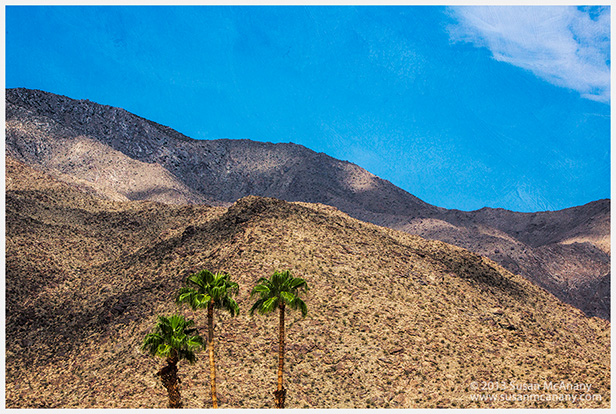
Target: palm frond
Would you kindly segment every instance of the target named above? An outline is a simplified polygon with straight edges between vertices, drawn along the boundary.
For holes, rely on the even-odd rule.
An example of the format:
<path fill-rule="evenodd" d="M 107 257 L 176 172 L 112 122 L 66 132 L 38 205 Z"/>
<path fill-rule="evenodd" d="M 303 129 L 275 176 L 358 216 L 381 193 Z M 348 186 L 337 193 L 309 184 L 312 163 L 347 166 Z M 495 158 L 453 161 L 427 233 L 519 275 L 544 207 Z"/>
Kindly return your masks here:
<path fill-rule="evenodd" d="M 260 298 L 262 299 L 258 299 L 252 306 L 249 311 L 249 313 L 251 316 L 253 315 L 255 311 L 259 311 L 261 308 L 266 299 Z"/>
<path fill-rule="evenodd" d="M 237 316 L 239 313 L 239 306 L 237 302 L 232 298 L 228 296 L 223 299 L 223 300 L 219 309 L 224 310 L 230 313 L 231 316 Z"/>
<path fill-rule="evenodd" d="M 279 299 L 278 297 L 274 296 L 264 301 L 259 310 L 260 313 L 263 314 L 269 313 L 276 309 L 278 307 Z"/>
<path fill-rule="evenodd" d="M 296 297 L 292 293 L 285 291 L 281 291 L 280 294 L 286 304 L 291 305 L 294 301 Z"/>
<path fill-rule="evenodd" d="M 307 289 L 307 283 L 304 279 L 300 278 L 292 278 L 289 282 L 289 287 L 292 289 L 297 289 L 302 288 Z"/>
<path fill-rule="evenodd" d="M 305 302 L 300 298 L 298 297 L 297 296 L 293 302 L 292 308 L 295 309 L 299 309 L 304 318 L 307 314 L 307 306 Z"/>
<path fill-rule="evenodd" d="M 155 356 L 165 357 L 168 357 L 172 349 L 172 348 L 171 344 L 170 344 L 163 343 L 158 345 Z"/>
<path fill-rule="evenodd" d="M 267 295 L 268 295 L 271 290 L 270 287 L 264 284 L 260 284 L 256 286 L 252 289 L 251 296 L 261 293 Z"/>
<path fill-rule="evenodd" d="M 234 295 L 238 293 L 239 291 L 239 284 L 235 282 L 231 281 L 228 281 L 227 283 L 227 287 L 228 291 Z"/>

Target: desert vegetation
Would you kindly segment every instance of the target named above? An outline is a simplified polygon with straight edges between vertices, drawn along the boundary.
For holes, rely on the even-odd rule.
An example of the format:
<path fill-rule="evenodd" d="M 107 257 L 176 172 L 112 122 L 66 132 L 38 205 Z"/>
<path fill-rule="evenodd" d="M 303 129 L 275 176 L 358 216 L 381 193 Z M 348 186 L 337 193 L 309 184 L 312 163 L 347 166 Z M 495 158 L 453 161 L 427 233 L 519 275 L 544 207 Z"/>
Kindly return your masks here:
<path fill-rule="evenodd" d="M 184 359 L 191 363 L 196 361 L 195 353 L 203 343 L 202 338 L 196 334 L 196 330 L 187 328 L 195 323 L 191 320 L 185 320 L 182 316 L 175 315 L 169 318 L 160 315 L 154 332 L 146 335 L 141 348 L 151 355 L 166 357 L 167 366 L 157 373 L 169 395 L 169 408 L 182 408 L 181 398 L 178 385 L 177 363 Z M 187 286 L 180 288 L 175 302 L 179 305 L 186 303 L 194 310 L 207 308 L 208 343 L 212 407 L 217 408 L 214 338 L 214 310 L 223 310 L 234 316 L 239 315 L 239 306 L 232 296 L 238 293 L 239 285 L 231 280 L 229 275 L 221 272 L 214 273 L 204 269 L 189 276 L 186 280 Z M 307 313 L 307 306 L 299 293 L 308 291 L 308 284 L 304 279 L 293 277 L 289 270 L 274 272 L 269 279 L 261 277 L 252 291 L 251 296 L 260 296 L 249 311 L 252 316 L 255 311 L 264 315 L 279 309 L 279 334 L 277 391 L 274 391 L 276 408 L 284 408 L 286 390 L 283 386 L 284 356 L 284 316 L 286 307 L 300 311 L 304 318 Z"/>
<path fill-rule="evenodd" d="M 183 406 L 179 389 L 178 366 L 179 362 L 185 360 L 192 364 L 196 362 L 196 353 L 203 345 L 203 339 L 198 335 L 197 330 L 189 328 L 195 323 L 191 320 L 186 320 L 182 315 L 173 315 L 169 317 L 159 316 L 153 332 L 147 335 L 144 339 L 141 348 L 151 355 L 165 358 L 167 365 L 158 371 L 156 375 L 160 377 L 163 385 L 167 391 L 169 400 L 168 405 L 169 408 L 182 408 Z"/>
<path fill-rule="evenodd" d="M 179 290 L 176 301 L 179 304 L 188 303 L 193 310 L 200 309 L 207 309 L 208 343 L 212 407 L 218 408 L 216 392 L 215 351 L 214 346 L 214 310 L 220 310 L 228 312 L 231 316 L 235 316 L 239 314 L 239 306 L 232 296 L 238 293 L 238 284 L 230 280 L 230 276 L 225 273 L 213 273 L 205 269 L 197 273 L 190 275 L 186 281 L 187 285 Z"/>
<path fill-rule="evenodd" d="M 279 310 L 279 336 L 277 389 L 275 392 L 275 404 L 276 408 L 284 408 L 286 397 L 286 390 L 283 386 L 284 354 L 285 341 L 284 330 L 285 310 L 287 306 L 294 310 L 299 310 L 304 318 L 307 313 L 307 306 L 300 296 L 300 293 L 308 290 L 307 282 L 301 278 L 297 278 L 292 276 L 290 271 L 286 270 L 281 272 L 275 271 L 269 279 L 265 278 L 261 278 L 251 292 L 251 296 L 258 296 L 258 298 L 249 311 L 252 316 L 256 310 L 259 314 L 267 314 L 271 313 L 277 309 Z"/>

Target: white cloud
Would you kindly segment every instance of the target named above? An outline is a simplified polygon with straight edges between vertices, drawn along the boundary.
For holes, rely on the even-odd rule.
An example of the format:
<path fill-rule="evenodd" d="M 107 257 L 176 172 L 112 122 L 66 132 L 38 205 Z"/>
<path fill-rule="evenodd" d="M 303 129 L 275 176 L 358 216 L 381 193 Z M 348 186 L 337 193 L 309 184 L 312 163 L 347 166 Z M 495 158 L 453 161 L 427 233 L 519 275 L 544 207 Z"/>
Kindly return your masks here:
<path fill-rule="evenodd" d="M 609 7 L 578 8 L 574 7 L 522 6 L 468 6 L 448 8 L 457 22 L 448 28 L 451 40 L 470 42 L 479 47 L 486 47 L 492 52 L 494 59 L 529 70 L 537 76 L 555 85 L 578 91 L 582 97 L 608 103 L 610 99 L 610 11 Z"/>

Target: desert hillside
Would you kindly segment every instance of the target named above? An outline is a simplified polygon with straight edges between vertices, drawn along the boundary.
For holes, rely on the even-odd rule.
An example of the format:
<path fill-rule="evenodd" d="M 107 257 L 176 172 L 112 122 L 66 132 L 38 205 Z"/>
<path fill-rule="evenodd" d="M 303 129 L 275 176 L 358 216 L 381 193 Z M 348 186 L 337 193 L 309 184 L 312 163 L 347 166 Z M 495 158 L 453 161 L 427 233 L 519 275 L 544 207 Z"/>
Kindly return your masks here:
<path fill-rule="evenodd" d="M 492 259 L 511 272 L 521 275 L 592 316 L 610 319 L 610 200 L 602 200 L 560 211 L 533 213 L 521 213 L 489 208 L 468 212 L 440 208 L 429 204 L 354 164 L 336 159 L 295 144 L 274 144 L 243 140 L 194 140 L 174 130 L 120 109 L 40 91 L 19 88 L 6 90 L 6 139 L 7 153 L 19 160 L 105 199 L 118 201 L 145 200 L 174 204 L 199 203 L 226 206 L 245 196 L 252 195 L 331 205 L 357 219 L 456 245 Z"/>
<path fill-rule="evenodd" d="M 610 320 L 610 200 L 600 200 L 585 205 L 552 212 L 520 213 L 499 209 L 486 208 L 471 212 L 451 210 L 435 217 L 406 219 L 398 216 L 386 222 L 373 221 L 392 228 L 457 245 L 492 259 L 510 271 L 523 276 L 546 289 L 564 301 L 577 307 L 587 313 Z"/>
<path fill-rule="evenodd" d="M 591 318 L 542 289 L 491 261 L 461 248 L 356 220 L 335 208 L 324 205 L 250 196 L 223 208 L 204 205 L 172 205 L 147 201 L 110 201 L 85 193 L 77 183 L 67 184 L 7 156 L 6 167 L 6 408 L 63 408 L 166 407 L 166 393 L 154 374 L 163 364 L 139 351 L 140 342 L 153 326 L 156 315 L 177 312 L 172 300 L 186 275 L 203 268 L 229 272 L 240 285 L 240 317 L 216 316 L 218 393 L 221 408 L 272 408 L 276 377 L 277 317 L 248 316 L 251 303 L 248 293 L 258 279 L 277 269 L 289 269 L 312 287 L 306 298 L 309 315 L 287 314 L 287 362 L 285 376 L 288 408 L 545 407 L 610 407 L 610 323 L 600 318 Z M 519 385 L 535 383 L 591 384 L 590 397 L 574 401 L 473 401 L 487 381 Z M 180 365 L 181 388 L 186 408 L 209 408 L 209 380 L 205 352 L 195 366 Z M 183 310 L 203 330 L 206 315 Z M 513 397 L 527 393 L 513 390 Z"/>

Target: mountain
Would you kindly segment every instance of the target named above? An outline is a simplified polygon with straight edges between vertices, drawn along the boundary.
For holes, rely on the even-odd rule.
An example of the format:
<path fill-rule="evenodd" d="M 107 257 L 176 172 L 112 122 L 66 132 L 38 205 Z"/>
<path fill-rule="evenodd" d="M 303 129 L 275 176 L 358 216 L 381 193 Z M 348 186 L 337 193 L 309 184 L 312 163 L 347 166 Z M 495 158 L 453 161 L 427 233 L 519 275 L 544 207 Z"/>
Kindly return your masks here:
<path fill-rule="evenodd" d="M 308 317 L 288 313 L 285 382 L 288 408 L 543 407 L 610 407 L 610 323 L 600 318 L 591 318 L 520 276 L 508 272 L 494 262 L 458 247 L 359 221 L 331 206 L 251 196 L 240 199 L 228 207 L 204 205 L 173 205 L 147 201 L 110 201 L 84 192 L 79 184 L 63 182 L 8 156 L 6 160 L 6 408 L 164 408 L 167 395 L 154 373 L 164 364 L 138 351 L 140 342 L 153 327 L 157 315 L 178 312 L 172 298 L 188 274 L 204 268 L 229 272 L 239 284 L 240 317 L 216 315 L 217 372 L 219 405 L 225 408 L 272 408 L 276 380 L 277 317 L 248 316 L 250 290 L 261 276 L 268 276 L 274 269 L 288 269 L 309 282 Z M 180 365 L 181 390 L 186 408 L 210 407 L 207 359 L 202 352 L 196 365 Z M 478 395 L 491 396 L 491 382 L 507 381 L 507 399 L 476 401 Z M 590 392 L 543 389 L 561 383 L 568 387 L 591 383 Z M 544 401 L 524 399 L 530 384 L 539 384 Z M 184 309 L 183 313 L 193 318 L 203 333 L 207 316 Z M 576 395 L 576 401 L 545 401 L 546 394 Z"/>
<path fill-rule="evenodd" d="M 487 208 L 469 212 L 440 208 L 427 203 L 352 163 L 341 161 L 298 145 L 264 143 L 247 140 L 193 140 L 167 127 L 134 115 L 124 110 L 35 90 L 9 89 L 6 94 L 6 142 L 7 154 L 95 195 L 114 201 L 147 200 L 174 204 L 199 203 L 226 206 L 245 196 L 251 195 L 331 205 L 357 219 L 460 246 L 492 259 L 510 271 L 520 274 L 591 316 L 610 319 L 610 243 L 609 238 L 610 200 L 601 200 L 581 206 L 554 212 L 522 213 Z"/>
<path fill-rule="evenodd" d="M 337 160 L 295 144 L 275 144 L 241 140 L 193 140 L 163 126 L 131 114 L 124 110 L 38 91 L 23 89 L 8 89 L 6 114 L 7 148 L 9 154 L 22 161 L 73 176 L 111 189 L 130 200 L 148 199 L 179 204 L 194 201 L 205 201 L 212 204 L 231 203 L 246 195 L 256 194 L 294 201 L 320 202 L 332 205 L 343 204 L 348 209 L 382 212 L 396 211 L 407 214 L 425 210 L 439 210 L 353 164 Z M 384 193 L 388 194 L 385 202 L 377 198 Z M 145 167 L 151 168 L 138 174 Z"/>

